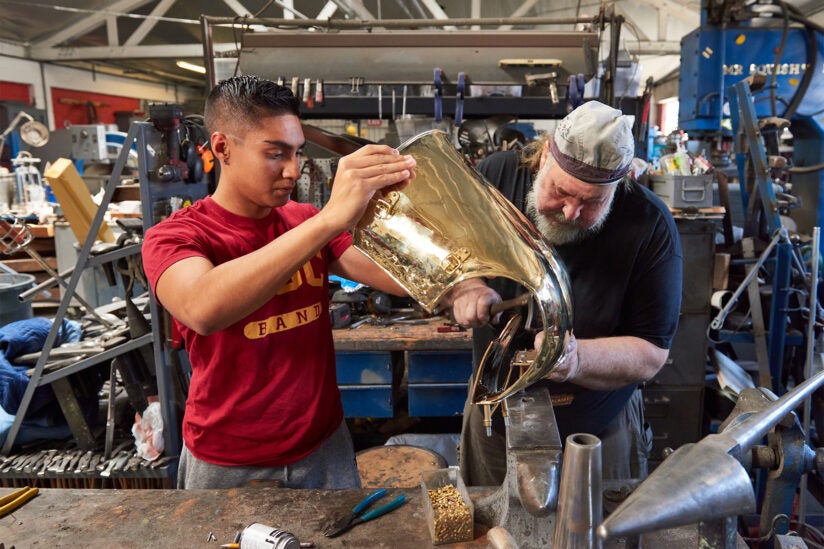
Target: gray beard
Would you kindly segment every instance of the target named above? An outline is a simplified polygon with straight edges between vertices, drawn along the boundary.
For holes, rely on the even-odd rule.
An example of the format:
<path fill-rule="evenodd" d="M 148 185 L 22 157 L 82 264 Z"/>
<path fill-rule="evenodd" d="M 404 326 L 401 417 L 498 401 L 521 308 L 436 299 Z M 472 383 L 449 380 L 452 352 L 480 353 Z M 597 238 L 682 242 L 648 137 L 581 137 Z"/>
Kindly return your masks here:
<path fill-rule="evenodd" d="M 539 212 L 536 205 L 537 192 L 542 186 L 549 169 L 548 161 L 535 177 L 532 189 L 528 192 L 526 205 L 527 213 L 538 230 L 551 245 L 557 246 L 581 241 L 599 232 L 607 218 L 611 210 L 613 202 L 612 200 L 592 227 L 587 228 L 579 226 L 576 221 L 571 224 L 551 222 L 551 217 Z M 562 211 L 552 215 L 558 216 L 560 222 L 564 217 Z"/>

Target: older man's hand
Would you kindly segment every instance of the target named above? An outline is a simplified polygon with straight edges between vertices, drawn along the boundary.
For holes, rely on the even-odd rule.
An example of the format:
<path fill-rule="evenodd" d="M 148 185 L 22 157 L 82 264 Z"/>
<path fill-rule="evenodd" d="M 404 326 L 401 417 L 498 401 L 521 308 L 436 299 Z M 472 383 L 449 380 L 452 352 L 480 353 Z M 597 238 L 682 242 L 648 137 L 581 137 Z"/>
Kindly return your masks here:
<path fill-rule="evenodd" d="M 455 286 L 447 297 L 445 302 L 447 306 L 451 305 L 453 320 L 464 327 L 480 327 L 492 321 L 496 321 L 500 314 L 496 315 L 495 319 L 490 318 L 490 306 L 501 301 L 501 296 L 479 279 L 470 279 Z"/>
<path fill-rule="evenodd" d="M 550 373 L 546 375 L 546 379 L 551 381 L 560 383 L 574 380 L 579 367 L 579 363 L 578 342 L 574 335 L 570 335 L 569 342 L 568 342 L 563 356 Z M 534 349 L 539 350 L 543 343 L 545 333 L 542 331 L 537 334 L 534 341 Z"/>

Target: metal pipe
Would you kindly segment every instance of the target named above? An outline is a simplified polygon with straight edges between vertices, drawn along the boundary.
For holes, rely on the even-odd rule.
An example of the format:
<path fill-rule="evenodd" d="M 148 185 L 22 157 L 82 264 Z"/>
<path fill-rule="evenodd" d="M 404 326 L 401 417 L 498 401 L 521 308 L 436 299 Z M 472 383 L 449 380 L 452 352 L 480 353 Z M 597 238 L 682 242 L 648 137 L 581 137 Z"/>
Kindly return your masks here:
<path fill-rule="evenodd" d="M 59 283 L 55 277 L 50 277 L 50 278 L 19 294 L 18 299 L 22 302 L 26 301 L 30 297 L 43 290 L 45 290 Z M 64 279 L 72 274 L 74 270 L 74 266 L 58 274 L 60 278 Z"/>
<path fill-rule="evenodd" d="M 715 330 L 720 330 L 728 314 L 737 303 L 739 296 L 746 290 L 750 283 L 757 275 L 761 266 L 768 258 L 773 249 L 782 238 L 786 238 L 786 230 L 781 228 L 775 235 L 765 250 L 764 250 L 756 263 L 738 287 L 722 310 L 716 316 L 712 321 L 710 327 Z"/>
<path fill-rule="evenodd" d="M 812 254 L 810 268 L 810 308 L 807 331 L 806 362 L 805 360 L 804 375 L 805 379 L 809 379 L 812 374 L 814 358 L 814 337 L 817 314 L 817 293 L 820 235 L 820 227 L 813 227 Z M 799 507 L 798 516 L 799 524 L 803 526 L 806 520 L 807 486 L 807 474 L 802 474 L 799 490 Z M 809 436 L 811 420 L 811 397 L 807 396 L 804 402 L 803 419 L 803 433 L 805 442 L 809 444 Z"/>
<path fill-rule="evenodd" d="M 594 435 L 583 433 L 568 435 L 564 448 L 558 504 L 552 547 L 571 549 L 600 549 L 603 543 L 595 534 L 595 530 L 603 519 L 601 486 L 602 476 L 602 452 L 600 439 Z"/>
<path fill-rule="evenodd" d="M 291 19 L 263 18 L 243 18 L 239 20 L 233 17 L 202 16 L 203 21 L 207 24 L 216 25 L 263 25 L 273 27 L 285 26 L 290 27 L 342 29 L 356 29 L 380 27 L 387 28 L 407 28 L 430 27 L 461 26 L 542 25 L 572 25 L 580 23 L 591 23 L 598 18 L 588 17 L 562 18 L 536 17 L 498 18 L 466 18 L 444 19 L 393 19 L 373 20 L 327 19 L 322 20 L 314 19 L 299 20 Z"/>
<path fill-rule="evenodd" d="M 206 73 L 205 77 L 207 86 L 205 92 L 207 96 L 212 89 L 216 84 L 216 80 L 214 60 L 213 37 L 211 27 L 209 23 L 209 17 L 201 14 L 201 28 L 203 39 L 203 45 L 204 65 L 206 69 Z"/>

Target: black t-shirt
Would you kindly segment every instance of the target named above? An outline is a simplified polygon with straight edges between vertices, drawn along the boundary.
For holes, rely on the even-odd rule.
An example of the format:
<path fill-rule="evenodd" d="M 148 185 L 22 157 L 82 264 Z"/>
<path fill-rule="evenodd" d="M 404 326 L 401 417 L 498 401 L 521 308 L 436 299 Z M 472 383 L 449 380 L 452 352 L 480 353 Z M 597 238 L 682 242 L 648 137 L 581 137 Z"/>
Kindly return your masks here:
<path fill-rule="evenodd" d="M 680 242 L 674 220 L 667 207 L 652 191 L 633 182 L 630 188 L 622 184 L 616 190 L 612 208 L 601 230 L 582 241 L 555 247 L 569 275 L 572 287 L 573 333 L 580 339 L 616 336 L 635 336 L 651 342 L 660 348 L 669 349 L 678 324 L 683 270 Z M 555 398 L 565 394 L 573 397 L 569 405 L 555 405 L 554 409 L 562 441 L 570 434 L 584 432 L 598 435 L 625 404 L 636 388 L 634 384 L 612 391 L 591 390 L 569 383 L 560 384 L 543 381 Z M 532 174 L 520 164 L 517 151 L 503 151 L 489 156 L 478 165 L 478 170 L 523 212 L 527 195 L 532 185 Z M 497 329 L 487 327 L 473 330 L 475 357 L 481 357 L 488 344 L 497 334 Z M 489 283 L 506 300 L 521 290 L 513 281 L 494 279 Z M 503 421 L 496 422 L 496 429 L 503 433 Z"/>

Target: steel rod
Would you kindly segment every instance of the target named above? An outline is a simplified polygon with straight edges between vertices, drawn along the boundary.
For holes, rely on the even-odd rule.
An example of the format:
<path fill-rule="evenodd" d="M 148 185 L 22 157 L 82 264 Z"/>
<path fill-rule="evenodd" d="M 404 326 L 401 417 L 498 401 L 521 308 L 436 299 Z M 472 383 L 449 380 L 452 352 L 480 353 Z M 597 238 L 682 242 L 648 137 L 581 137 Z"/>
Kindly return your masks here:
<path fill-rule="evenodd" d="M 817 314 L 817 293 L 820 235 L 820 227 L 813 227 L 812 255 L 810 266 L 810 307 L 807 331 L 806 359 L 804 370 L 804 378 L 809 379 L 812 374 L 815 348 L 814 339 Z M 802 529 L 806 520 L 807 488 L 807 473 L 801 476 L 800 482 L 798 519 Z M 811 420 L 811 396 L 807 396 L 804 403 L 803 416 L 803 430 L 805 443 L 809 443 L 809 439 Z"/>
<path fill-rule="evenodd" d="M 580 23 L 591 23 L 599 19 L 595 17 L 580 17 L 566 18 L 532 17 L 488 18 L 421 19 L 390 19 L 368 20 L 342 19 L 303 19 L 219 17 L 203 16 L 203 20 L 208 24 L 215 25 L 262 25 L 274 27 L 305 28 L 355 29 L 382 27 L 387 28 L 408 28 L 431 27 L 465 26 L 542 25 L 574 25 Z"/>

